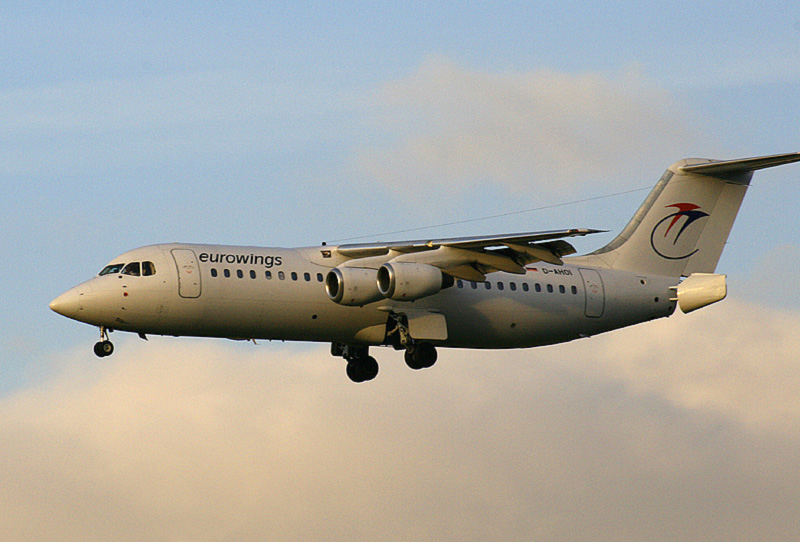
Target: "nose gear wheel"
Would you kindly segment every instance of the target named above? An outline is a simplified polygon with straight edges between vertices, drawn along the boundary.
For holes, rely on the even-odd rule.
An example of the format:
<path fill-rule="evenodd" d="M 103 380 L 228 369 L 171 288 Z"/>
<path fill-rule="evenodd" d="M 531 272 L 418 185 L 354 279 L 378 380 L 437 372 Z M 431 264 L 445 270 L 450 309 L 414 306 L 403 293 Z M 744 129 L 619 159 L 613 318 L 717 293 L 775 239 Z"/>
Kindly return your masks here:
<path fill-rule="evenodd" d="M 109 356 L 114 353 L 114 348 L 113 344 L 109 339 L 108 329 L 101 325 L 100 330 L 101 336 L 100 341 L 95 344 L 93 349 L 95 354 L 99 357 L 105 357 Z"/>

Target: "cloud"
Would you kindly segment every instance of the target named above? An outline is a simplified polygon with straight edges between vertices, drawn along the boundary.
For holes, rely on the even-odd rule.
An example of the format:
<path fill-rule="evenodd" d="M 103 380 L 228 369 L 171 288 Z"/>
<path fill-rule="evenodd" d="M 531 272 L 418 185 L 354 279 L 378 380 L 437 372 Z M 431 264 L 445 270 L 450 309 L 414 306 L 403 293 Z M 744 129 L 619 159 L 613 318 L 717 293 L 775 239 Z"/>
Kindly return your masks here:
<path fill-rule="evenodd" d="M 370 177 L 402 193 L 413 195 L 433 184 L 461 190 L 482 182 L 497 183 L 519 193 L 533 188 L 553 192 L 580 183 L 614 184 L 620 176 L 634 174 L 656 162 L 659 174 L 665 155 L 681 157 L 684 148 L 698 149 L 696 127 L 691 125 L 690 115 L 674 97 L 634 69 L 617 74 L 597 73 L 573 74 L 548 70 L 524 72 L 490 73 L 464 68 L 441 56 L 426 60 L 413 75 L 384 85 L 378 96 L 376 108 L 388 142 L 360 148 L 356 158 L 357 167 Z"/>
<path fill-rule="evenodd" d="M 712 540 L 789 539 L 795 534 L 800 498 L 800 418 L 797 391 L 800 387 L 800 367 L 794 362 L 800 313 L 775 311 L 728 300 L 702 311 L 564 345 L 512 352 L 443 351 L 436 367 L 418 373 L 405 368 L 398 353 L 380 348 L 381 374 L 370 384 L 355 385 L 346 380 L 342 361 L 329 356 L 324 347 L 250 346 L 222 342 L 160 339 L 119 341 L 114 357 L 100 361 L 83 351 L 60 355 L 61 372 L 48 383 L 40 383 L 0 400 L 0 537 L 9 540 L 190 540 L 257 539 L 350 540 L 509 539 L 675 540 L 681 538 Z"/>
<path fill-rule="evenodd" d="M 800 435 L 800 370 L 796 366 L 796 354 L 800 341 L 797 337 L 798 314 L 788 309 L 771 309 L 733 299 L 728 300 L 688 316 L 678 312 L 671 318 L 653 325 L 652 336 L 642 341 L 640 326 L 616 332 L 613 342 L 594 352 L 600 363 L 578 363 L 572 367 L 583 374 L 602 372 L 604 376 L 620 379 L 634 393 L 655 395 L 687 411 L 712 412 L 754 431 Z"/>

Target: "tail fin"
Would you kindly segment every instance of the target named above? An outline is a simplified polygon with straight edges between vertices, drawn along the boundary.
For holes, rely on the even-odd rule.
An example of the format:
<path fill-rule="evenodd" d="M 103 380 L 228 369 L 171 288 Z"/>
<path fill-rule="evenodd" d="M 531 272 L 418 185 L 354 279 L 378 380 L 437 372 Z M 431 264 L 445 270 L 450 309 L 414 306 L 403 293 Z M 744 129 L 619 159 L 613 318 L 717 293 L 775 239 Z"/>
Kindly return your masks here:
<path fill-rule="evenodd" d="M 780 155 L 725 161 L 715 161 L 704 159 L 685 159 L 670 166 L 622 232 L 606 246 L 586 256 L 575 258 L 583 264 L 644 273 L 678 277 L 696 273 L 713 273 L 721 254 L 753 173 L 757 170 L 800 161 L 800 152 Z"/>

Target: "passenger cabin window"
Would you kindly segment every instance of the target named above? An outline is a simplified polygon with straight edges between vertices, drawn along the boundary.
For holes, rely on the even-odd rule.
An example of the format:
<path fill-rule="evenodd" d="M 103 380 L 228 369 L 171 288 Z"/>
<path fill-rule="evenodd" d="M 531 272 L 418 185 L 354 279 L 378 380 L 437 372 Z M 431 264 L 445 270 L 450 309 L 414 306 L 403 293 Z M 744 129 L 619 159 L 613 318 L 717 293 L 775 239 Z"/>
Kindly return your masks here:
<path fill-rule="evenodd" d="M 217 277 L 218 273 L 216 268 L 211 268 L 210 273 L 212 277 Z"/>
<path fill-rule="evenodd" d="M 123 263 L 119 263 L 115 264 L 111 264 L 105 267 L 99 274 L 99 276 L 110 274 L 114 274 L 119 273 L 125 264 Z"/>
<path fill-rule="evenodd" d="M 140 276 L 141 273 L 140 270 L 141 267 L 139 262 L 133 262 L 126 265 L 122 270 L 122 274 L 126 275 L 135 276 Z"/>

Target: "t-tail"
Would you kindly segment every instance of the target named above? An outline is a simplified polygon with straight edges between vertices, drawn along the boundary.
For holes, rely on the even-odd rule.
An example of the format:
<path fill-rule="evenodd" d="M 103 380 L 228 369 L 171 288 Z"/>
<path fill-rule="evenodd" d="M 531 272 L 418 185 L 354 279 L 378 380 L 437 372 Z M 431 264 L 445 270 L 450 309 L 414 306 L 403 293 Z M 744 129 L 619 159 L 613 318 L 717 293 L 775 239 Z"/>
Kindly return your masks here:
<path fill-rule="evenodd" d="M 590 254 L 574 258 L 574 263 L 642 273 L 677 277 L 700 273 L 714 272 L 754 171 L 800 161 L 800 152 L 770 156 L 724 161 L 701 159 L 687 159 L 679 161 L 670 166 L 622 232 L 607 245 Z"/>

